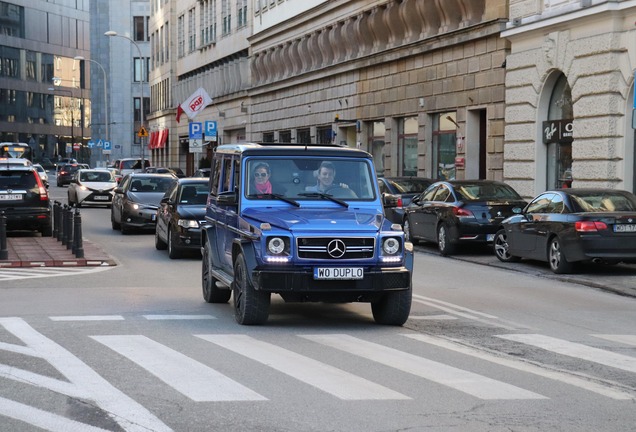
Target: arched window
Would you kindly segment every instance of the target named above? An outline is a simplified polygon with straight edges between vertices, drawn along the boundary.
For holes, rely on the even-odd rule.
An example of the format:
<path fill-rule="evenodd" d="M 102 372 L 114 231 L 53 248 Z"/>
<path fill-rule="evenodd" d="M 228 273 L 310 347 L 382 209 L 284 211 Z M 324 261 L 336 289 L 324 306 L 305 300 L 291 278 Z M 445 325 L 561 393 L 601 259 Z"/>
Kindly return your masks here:
<path fill-rule="evenodd" d="M 571 90 L 567 82 L 565 75 L 561 74 L 555 84 L 550 99 L 547 121 L 544 125 L 544 141 L 547 145 L 547 185 L 548 189 L 566 187 L 570 187 L 572 183 L 572 132 L 573 112 Z"/>

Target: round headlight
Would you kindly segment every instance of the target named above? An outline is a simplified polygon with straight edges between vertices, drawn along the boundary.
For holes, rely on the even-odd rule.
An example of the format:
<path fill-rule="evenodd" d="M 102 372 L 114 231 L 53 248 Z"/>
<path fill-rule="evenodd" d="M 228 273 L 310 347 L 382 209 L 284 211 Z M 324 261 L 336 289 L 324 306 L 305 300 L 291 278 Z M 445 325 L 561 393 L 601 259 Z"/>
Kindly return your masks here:
<path fill-rule="evenodd" d="M 395 238 L 388 238 L 384 240 L 383 245 L 383 249 L 386 255 L 393 255 L 399 252 L 400 248 L 400 242 Z"/>
<path fill-rule="evenodd" d="M 285 247 L 285 243 L 283 239 L 278 237 L 273 237 L 268 240 L 268 250 L 271 254 L 275 255 L 279 255 L 280 254 L 284 251 Z"/>

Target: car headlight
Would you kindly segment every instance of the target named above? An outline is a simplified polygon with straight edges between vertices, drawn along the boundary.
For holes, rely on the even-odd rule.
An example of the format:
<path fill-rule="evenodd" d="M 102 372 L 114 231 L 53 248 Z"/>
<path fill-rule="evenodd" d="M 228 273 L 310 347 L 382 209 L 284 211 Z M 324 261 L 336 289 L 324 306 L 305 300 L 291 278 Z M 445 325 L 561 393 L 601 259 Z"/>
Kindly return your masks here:
<path fill-rule="evenodd" d="M 85 191 L 87 190 L 87 187 L 83 185 L 80 185 L 79 188 L 80 190 Z"/>
<path fill-rule="evenodd" d="M 199 226 L 198 221 L 194 220 L 190 220 L 180 219 L 177 224 L 182 227 L 187 228 L 198 228 Z"/>
<path fill-rule="evenodd" d="M 284 237 L 271 237 L 267 239 L 267 250 L 269 254 L 274 255 L 289 255 L 289 239 Z"/>
<path fill-rule="evenodd" d="M 385 255 L 395 255 L 399 253 L 401 249 L 401 243 L 398 238 L 390 237 L 383 239 L 382 248 Z"/>

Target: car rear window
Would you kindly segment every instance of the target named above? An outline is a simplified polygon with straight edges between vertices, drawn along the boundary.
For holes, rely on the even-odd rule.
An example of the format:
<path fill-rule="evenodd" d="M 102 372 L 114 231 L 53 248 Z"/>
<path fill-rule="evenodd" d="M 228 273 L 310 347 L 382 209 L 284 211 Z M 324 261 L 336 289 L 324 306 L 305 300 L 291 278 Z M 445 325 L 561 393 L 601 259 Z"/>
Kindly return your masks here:
<path fill-rule="evenodd" d="M 0 174 L 0 190 L 5 190 L 10 189 L 15 190 L 26 189 L 28 190 L 33 189 L 37 189 L 37 182 L 33 171 L 2 171 Z"/>

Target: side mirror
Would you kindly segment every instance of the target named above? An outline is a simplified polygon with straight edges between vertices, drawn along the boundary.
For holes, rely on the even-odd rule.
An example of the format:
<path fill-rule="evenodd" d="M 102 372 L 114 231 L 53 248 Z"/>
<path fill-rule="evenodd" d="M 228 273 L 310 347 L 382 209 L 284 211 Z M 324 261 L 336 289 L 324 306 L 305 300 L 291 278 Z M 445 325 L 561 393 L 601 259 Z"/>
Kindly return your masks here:
<path fill-rule="evenodd" d="M 227 191 L 229 192 L 224 192 L 218 195 L 217 202 L 218 205 L 230 206 L 234 206 L 238 204 L 238 196 L 236 192 L 232 191 Z"/>
<path fill-rule="evenodd" d="M 117 187 L 114 189 L 114 193 L 119 194 L 123 194 L 123 189 L 121 187 Z"/>
<path fill-rule="evenodd" d="M 172 199 L 169 197 L 163 197 L 160 202 L 161 204 L 165 204 L 172 205 L 173 203 Z"/>

